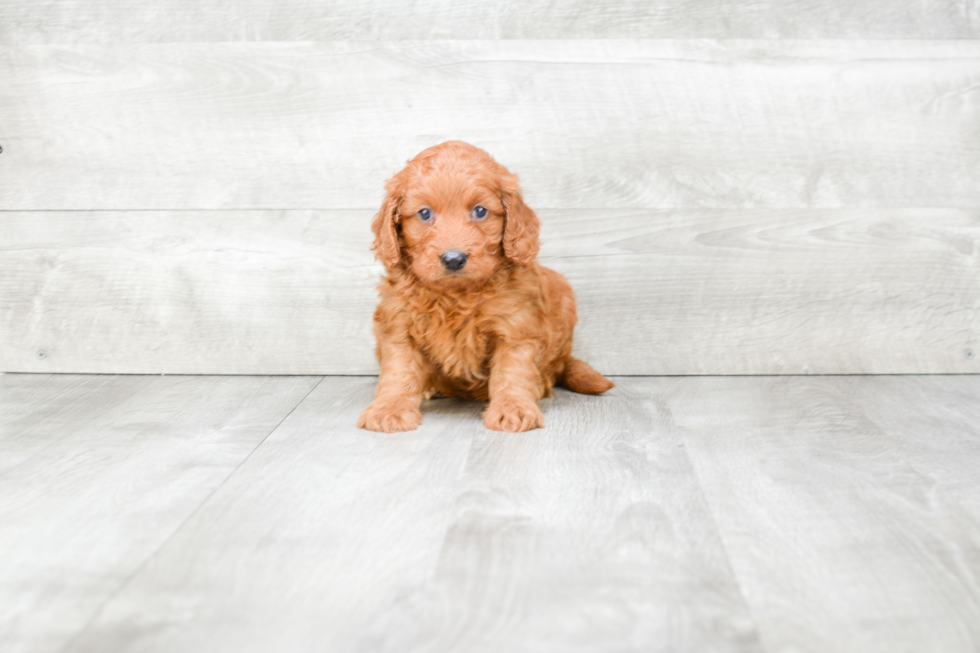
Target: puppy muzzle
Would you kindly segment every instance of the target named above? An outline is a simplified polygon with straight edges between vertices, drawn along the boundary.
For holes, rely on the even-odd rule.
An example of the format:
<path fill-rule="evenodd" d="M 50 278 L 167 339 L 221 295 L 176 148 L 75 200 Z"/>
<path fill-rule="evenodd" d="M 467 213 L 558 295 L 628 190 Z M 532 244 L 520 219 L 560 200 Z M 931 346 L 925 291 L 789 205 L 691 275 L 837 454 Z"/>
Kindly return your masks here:
<path fill-rule="evenodd" d="M 454 249 L 446 252 L 440 255 L 440 260 L 447 271 L 452 272 L 456 272 L 462 269 L 465 265 L 468 257 L 467 254 L 459 250 Z"/>

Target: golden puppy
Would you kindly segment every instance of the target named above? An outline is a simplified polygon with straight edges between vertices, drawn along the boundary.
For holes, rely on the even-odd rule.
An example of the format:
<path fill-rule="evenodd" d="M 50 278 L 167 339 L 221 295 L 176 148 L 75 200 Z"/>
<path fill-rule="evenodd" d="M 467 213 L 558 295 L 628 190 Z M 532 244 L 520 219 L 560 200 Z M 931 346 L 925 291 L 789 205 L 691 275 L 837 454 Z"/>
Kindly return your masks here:
<path fill-rule="evenodd" d="M 482 421 L 490 429 L 515 432 L 544 426 L 544 416 L 536 403 L 558 384 L 579 393 L 598 394 L 613 387 L 613 383 L 571 355 L 576 309 L 573 291 L 563 276 L 537 263 L 539 219 L 524 202 L 516 178 L 484 151 L 457 140 L 425 149 L 386 184 L 387 195 L 372 225 L 376 255 L 388 272 L 379 286 L 380 302 L 373 318 L 380 374 L 374 399 L 359 417 L 358 427 L 387 432 L 413 430 L 422 422 L 420 403 L 435 393 L 489 402 Z"/>

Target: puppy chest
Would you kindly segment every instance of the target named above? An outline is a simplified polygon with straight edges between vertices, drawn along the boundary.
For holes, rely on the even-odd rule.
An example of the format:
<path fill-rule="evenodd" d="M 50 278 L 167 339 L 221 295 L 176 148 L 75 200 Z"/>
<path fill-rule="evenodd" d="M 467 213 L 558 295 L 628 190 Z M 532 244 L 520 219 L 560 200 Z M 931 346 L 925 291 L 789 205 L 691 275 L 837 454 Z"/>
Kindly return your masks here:
<path fill-rule="evenodd" d="M 489 375 L 489 359 L 492 352 L 492 336 L 479 318 L 464 319 L 459 316 L 424 315 L 414 323 L 411 335 L 426 356 L 444 375 L 462 380 L 471 381 L 487 379 Z"/>

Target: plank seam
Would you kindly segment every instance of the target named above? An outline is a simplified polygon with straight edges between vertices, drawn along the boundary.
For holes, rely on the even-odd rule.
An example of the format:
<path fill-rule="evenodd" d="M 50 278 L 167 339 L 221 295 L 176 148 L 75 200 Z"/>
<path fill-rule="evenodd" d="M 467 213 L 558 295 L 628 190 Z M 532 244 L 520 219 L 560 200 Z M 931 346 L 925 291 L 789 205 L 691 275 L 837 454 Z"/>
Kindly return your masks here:
<path fill-rule="evenodd" d="M 98 619 L 108 605 L 117 598 L 146 567 L 174 538 L 228 481 L 277 430 L 323 381 L 327 377 L 321 376 L 317 382 L 310 389 L 269 432 L 228 474 L 199 504 L 195 509 L 191 511 L 160 545 L 153 550 L 127 577 L 101 604 L 86 622 L 66 643 L 61 649 L 61 653 L 67 653 L 74 645 L 91 627 Z"/>
<path fill-rule="evenodd" d="M 759 619 L 752 605 L 747 599 L 740 579 L 732 563 L 732 558 L 719 526 L 710 500 L 705 489 L 704 485 L 688 449 L 683 429 L 677 423 L 668 403 L 665 398 L 663 408 L 667 416 L 689 466 L 691 473 L 697 484 L 698 491 L 703 501 L 707 515 L 724 556 L 724 562 L 746 610 L 751 617 L 757 642 L 761 651 L 765 652 L 771 650 L 764 642 Z"/>

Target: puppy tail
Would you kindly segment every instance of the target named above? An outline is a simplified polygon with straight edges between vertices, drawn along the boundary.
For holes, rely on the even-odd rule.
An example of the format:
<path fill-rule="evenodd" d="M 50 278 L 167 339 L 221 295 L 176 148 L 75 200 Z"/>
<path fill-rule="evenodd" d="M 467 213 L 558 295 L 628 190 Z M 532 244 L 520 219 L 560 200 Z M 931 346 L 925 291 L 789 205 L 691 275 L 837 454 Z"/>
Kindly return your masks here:
<path fill-rule="evenodd" d="M 558 381 L 560 385 L 574 392 L 585 394 L 599 394 L 613 388 L 614 384 L 583 361 L 573 358 L 569 358 L 564 370 Z"/>

